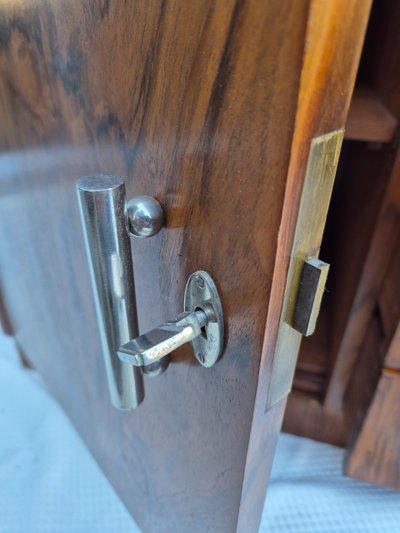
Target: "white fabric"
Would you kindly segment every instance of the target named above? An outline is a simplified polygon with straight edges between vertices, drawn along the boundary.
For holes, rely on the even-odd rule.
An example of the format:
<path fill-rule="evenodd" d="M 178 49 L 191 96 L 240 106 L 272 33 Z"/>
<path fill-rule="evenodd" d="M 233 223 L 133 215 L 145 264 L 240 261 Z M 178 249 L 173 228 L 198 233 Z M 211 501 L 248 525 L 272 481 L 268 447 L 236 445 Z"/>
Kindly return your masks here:
<path fill-rule="evenodd" d="M 266 533 L 400 533 L 400 493 L 376 487 L 376 486 L 355 481 L 342 475 L 343 449 L 287 434 L 281 434 L 272 471 L 272 479 L 267 495 L 260 532 Z"/>
<path fill-rule="evenodd" d="M 35 372 L 23 369 L 18 362 L 11 339 L 1 344 L 4 357 L 0 357 L 0 533 L 129 533 L 140 532 L 62 411 L 46 391 Z"/>
<path fill-rule="evenodd" d="M 25 369 L 20 364 L 12 339 L 2 337 L 0 341 L 0 533 L 135 533 L 139 530 L 90 455 L 62 411 L 50 396 L 36 373 Z M 281 435 L 260 531 L 271 533 L 332 533 L 336 532 L 393 533 L 400 531 L 400 498 L 399 494 L 352 481 L 340 475 L 343 451 L 334 447 L 288 435 Z"/>

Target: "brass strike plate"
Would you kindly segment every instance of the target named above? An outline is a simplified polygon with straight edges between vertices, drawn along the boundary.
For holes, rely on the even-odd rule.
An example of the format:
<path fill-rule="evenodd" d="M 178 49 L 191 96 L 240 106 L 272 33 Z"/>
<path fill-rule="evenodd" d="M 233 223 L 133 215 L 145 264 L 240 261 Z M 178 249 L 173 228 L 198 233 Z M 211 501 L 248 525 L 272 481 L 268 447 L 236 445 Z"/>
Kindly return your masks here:
<path fill-rule="evenodd" d="M 341 148 L 345 130 L 341 129 L 330 133 L 316 137 L 312 139 L 295 233 L 292 249 L 282 310 L 278 332 L 278 336 L 268 391 L 266 410 L 278 402 L 290 392 L 292 384 L 298 352 L 301 344 L 302 334 L 292 327 L 303 267 L 304 263 L 310 258 L 317 258 L 319 253 Z"/>

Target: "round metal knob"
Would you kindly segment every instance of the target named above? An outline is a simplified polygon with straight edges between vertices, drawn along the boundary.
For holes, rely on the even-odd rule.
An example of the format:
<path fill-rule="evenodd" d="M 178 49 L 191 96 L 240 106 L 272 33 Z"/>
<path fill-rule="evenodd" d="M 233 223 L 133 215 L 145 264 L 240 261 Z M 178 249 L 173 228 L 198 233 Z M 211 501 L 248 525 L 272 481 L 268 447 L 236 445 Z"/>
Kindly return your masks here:
<path fill-rule="evenodd" d="M 127 222 L 127 226 L 129 233 L 136 237 L 147 238 L 157 234 L 162 228 L 164 221 L 164 215 L 163 210 L 159 202 L 152 197 L 143 195 L 132 198 L 127 204 L 126 208 Z"/>

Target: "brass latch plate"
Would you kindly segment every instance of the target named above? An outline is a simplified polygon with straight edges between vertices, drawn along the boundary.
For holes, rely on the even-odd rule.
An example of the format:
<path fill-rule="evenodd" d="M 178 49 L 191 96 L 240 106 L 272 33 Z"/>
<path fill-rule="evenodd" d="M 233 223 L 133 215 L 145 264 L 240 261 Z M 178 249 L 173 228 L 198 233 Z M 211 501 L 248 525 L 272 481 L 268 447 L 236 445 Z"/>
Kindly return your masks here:
<path fill-rule="evenodd" d="M 290 391 L 293 379 L 297 357 L 302 339 L 302 334 L 292 327 L 294 314 L 303 266 L 306 260 L 313 257 L 318 257 L 328 210 L 344 134 L 344 129 L 313 138 L 311 144 L 306 173 L 297 221 L 281 315 L 277 343 L 270 378 L 266 408 L 267 410 L 287 395 Z"/>

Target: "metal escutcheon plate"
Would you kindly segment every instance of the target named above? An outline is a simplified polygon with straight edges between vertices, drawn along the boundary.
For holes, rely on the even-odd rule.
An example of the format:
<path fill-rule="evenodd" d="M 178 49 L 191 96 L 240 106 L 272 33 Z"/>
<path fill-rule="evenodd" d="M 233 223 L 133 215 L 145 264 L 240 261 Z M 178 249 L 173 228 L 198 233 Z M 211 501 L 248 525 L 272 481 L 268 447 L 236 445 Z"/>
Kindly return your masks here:
<path fill-rule="evenodd" d="M 208 368 L 214 365 L 222 354 L 223 347 L 224 329 L 222 306 L 215 283 L 209 274 L 204 271 L 197 271 L 190 276 L 186 285 L 184 297 L 184 310 L 190 312 L 201 309 L 205 312 L 208 318 L 208 323 L 202 330 L 202 334 L 192 341 L 193 350 L 197 359 L 203 366 Z"/>

